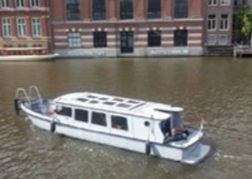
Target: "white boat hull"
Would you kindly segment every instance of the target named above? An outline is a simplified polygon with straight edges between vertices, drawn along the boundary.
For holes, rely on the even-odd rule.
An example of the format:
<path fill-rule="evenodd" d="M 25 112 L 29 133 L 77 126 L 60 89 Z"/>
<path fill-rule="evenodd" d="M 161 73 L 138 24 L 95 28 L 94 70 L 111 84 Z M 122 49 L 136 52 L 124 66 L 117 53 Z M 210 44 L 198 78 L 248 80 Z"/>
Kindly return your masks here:
<path fill-rule="evenodd" d="M 71 124 L 61 122 L 57 121 L 55 133 L 61 134 L 70 137 L 102 144 L 108 145 L 133 151 L 142 153 L 146 153 L 146 141 L 142 140 L 134 139 L 128 137 L 124 137 L 101 132 L 75 126 Z M 189 164 L 195 164 L 202 160 L 210 152 L 210 147 L 206 145 L 201 144 L 201 142 L 197 141 L 191 145 L 184 148 L 174 147 L 167 144 L 150 143 L 150 155 L 173 160 L 178 161 Z M 51 125 L 52 119 L 46 116 L 41 115 L 30 110 L 22 105 L 21 106 L 22 110 L 27 114 L 29 119 L 31 120 L 32 124 L 42 129 L 49 131 L 51 130 Z"/>
<path fill-rule="evenodd" d="M 38 61 L 49 60 L 54 58 L 58 56 L 58 54 L 48 54 L 46 55 L 12 55 L 0 56 L 0 61 Z"/>

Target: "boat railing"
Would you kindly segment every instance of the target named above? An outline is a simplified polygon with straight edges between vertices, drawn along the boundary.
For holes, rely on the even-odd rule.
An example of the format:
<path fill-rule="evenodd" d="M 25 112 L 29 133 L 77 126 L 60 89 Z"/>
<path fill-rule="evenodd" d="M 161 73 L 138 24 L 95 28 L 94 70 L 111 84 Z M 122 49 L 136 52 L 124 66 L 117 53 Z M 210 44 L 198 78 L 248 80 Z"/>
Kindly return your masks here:
<path fill-rule="evenodd" d="M 22 100 L 25 96 L 25 100 L 29 103 L 30 106 L 31 103 L 30 98 L 27 93 L 25 89 L 23 88 L 18 88 L 16 91 L 15 99 Z M 22 95 L 24 96 L 21 96 Z"/>
<path fill-rule="evenodd" d="M 30 86 L 29 88 L 28 95 L 31 99 L 33 92 L 34 91 L 40 101 L 42 101 L 41 98 L 41 96 L 37 86 Z"/>

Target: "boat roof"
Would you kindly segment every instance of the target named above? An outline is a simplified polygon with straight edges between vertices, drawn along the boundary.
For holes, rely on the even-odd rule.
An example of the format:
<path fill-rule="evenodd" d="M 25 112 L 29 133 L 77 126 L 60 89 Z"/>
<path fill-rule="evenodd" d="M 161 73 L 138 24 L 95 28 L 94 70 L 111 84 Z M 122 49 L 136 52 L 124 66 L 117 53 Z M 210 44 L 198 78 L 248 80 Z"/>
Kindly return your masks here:
<path fill-rule="evenodd" d="M 177 107 L 172 107 L 174 106 L 159 103 L 151 102 L 140 100 L 128 98 L 115 96 L 96 93 L 88 92 L 82 92 L 80 93 L 72 93 L 61 96 L 55 99 L 56 104 L 57 103 L 63 103 L 63 104 L 76 106 L 84 108 L 94 108 L 98 110 L 112 111 L 113 112 L 126 114 L 131 115 L 135 115 L 143 117 L 151 118 L 156 119 L 160 119 L 160 120 L 169 118 L 171 116 L 168 112 L 179 112 L 183 111 L 183 108 Z"/>

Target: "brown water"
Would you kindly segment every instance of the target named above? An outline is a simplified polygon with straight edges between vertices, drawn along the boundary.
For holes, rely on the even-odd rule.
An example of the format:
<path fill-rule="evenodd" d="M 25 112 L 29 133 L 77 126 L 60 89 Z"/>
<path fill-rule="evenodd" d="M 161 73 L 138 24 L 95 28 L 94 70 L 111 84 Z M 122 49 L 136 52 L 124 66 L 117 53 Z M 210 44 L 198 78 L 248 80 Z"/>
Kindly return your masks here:
<path fill-rule="evenodd" d="M 69 179 L 80 179 L 84 178 L 101 179 L 129 178 L 133 179 L 200 178 L 251 178 L 252 174 L 252 108 L 252 59 L 215 58 L 180 58 L 138 59 L 101 59 L 79 60 L 59 60 L 50 62 L 0 63 L 0 179 L 7 179 Z M 206 126 L 206 143 L 210 144 L 214 149 L 211 156 L 205 161 L 195 166 L 190 166 L 163 159 L 159 159 L 152 157 L 119 149 L 60 136 L 41 130 L 33 126 L 22 117 L 16 117 L 13 107 L 13 101 L 16 88 L 29 86 L 37 84 L 43 96 L 54 97 L 70 92 L 87 91 L 97 92 L 152 101 L 174 104 L 185 108 L 184 119 L 195 126 L 199 126 L 200 119 L 204 117 L 207 122 Z"/>

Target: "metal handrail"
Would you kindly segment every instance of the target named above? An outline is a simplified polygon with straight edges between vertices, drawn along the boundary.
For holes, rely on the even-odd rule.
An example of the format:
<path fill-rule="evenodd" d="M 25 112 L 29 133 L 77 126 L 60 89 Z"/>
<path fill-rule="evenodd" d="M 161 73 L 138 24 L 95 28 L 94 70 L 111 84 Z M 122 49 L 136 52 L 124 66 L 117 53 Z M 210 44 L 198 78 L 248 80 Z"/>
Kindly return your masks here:
<path fill-rule="evenodd" d="M 28 91 L 29 97 L 32 97 L 32 91 L 33 89 L 36 93 L 38 98 L 41 100 L 41 96 L 37 86 L 30 86 L 29 89 L 29 93 Z"/>
<path fill-rule="evenodd" d="M 30 99 L 25 89 L 23 88 L 18 88 L 16 91 L 16 97 L 15 95 L 16 99 L 19 99 L 19 95 L 22 91 L 26 99 L 29 103 L 30 106 L 31 102 Z"/>

